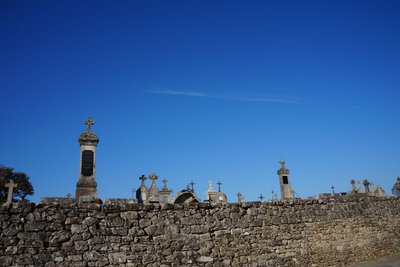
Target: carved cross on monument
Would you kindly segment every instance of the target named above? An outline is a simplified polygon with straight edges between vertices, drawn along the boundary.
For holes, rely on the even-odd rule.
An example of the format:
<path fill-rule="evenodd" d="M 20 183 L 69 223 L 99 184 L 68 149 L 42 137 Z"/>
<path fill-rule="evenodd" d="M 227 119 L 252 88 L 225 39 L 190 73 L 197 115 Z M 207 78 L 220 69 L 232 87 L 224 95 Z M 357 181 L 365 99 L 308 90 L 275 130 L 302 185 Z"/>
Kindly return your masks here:
<path fill-rule="evenodd" d="M 87 127 L 87 133 L 91 133 L 91 126 L 94 125 L 94 121 L 90 118 L 92 117 L 89 117 L 88 120 L 87 119 L 84 123 L 87 125 L 88 129 Z"/>
<path fill-rule="evenodd" d="M 150 180 L 154 181 L 158 179 L 158 175 L 154 172 L 150 174 L 149 177 Z"/>
<path fill-rule="evenodd" d="M 145 175 L 141 175 L 139 179 L 141 180 L 141 185 L 143 186 L 146 179 L 147 179 Z"/>
<path fill-rule="evenodd" d="M 243 197 L 241 193 L 239 192 L 237 195 L 238 199 L 238 203 L 242 203 L 243 201 Z"/>
<path fill-rule="evenodd" d="M 15 188 L 19 185 L 15 183 L 14 184 L 14 180 L 10 179 L 9 183 L 5 184 L 5 187 L 8 187 L 8 191 L 7 202 L 5 204 L 13 203 L 12 202 L 12 197 L 14 188 Z"/>
<path fill-rule="evenodd" d="M 164 185 L 164 189 L 167 189 L 167 179 L 164 178 L 162 181 Z"/>
<path fill-rule="evenodd" d="M 218 192 L 221 192 L 220 187 L 222 184 L 219 180 L 217 183 L 218 187 Z"/>

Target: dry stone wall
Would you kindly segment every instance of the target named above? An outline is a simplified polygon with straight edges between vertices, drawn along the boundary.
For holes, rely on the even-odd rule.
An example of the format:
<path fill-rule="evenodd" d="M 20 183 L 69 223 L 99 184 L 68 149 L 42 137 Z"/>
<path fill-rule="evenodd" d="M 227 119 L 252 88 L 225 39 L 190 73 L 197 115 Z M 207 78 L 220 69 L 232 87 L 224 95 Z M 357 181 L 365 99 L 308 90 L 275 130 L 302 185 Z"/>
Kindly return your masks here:
<path fill-rule="evenodd" d="M 170 205 L 160 206 L 135 204 L 127 205 L 71 204 L 17 204 L 0 208 L 0 266 L 212 266 L 345 266 L 350 263 L 400 252 L 400 199 L 361 198 L 348 200 L 344 199 L 327 202 L 304 201 L 265 203 L 248 203 L 214 206 L 199 204 L 186 206 Z"/>

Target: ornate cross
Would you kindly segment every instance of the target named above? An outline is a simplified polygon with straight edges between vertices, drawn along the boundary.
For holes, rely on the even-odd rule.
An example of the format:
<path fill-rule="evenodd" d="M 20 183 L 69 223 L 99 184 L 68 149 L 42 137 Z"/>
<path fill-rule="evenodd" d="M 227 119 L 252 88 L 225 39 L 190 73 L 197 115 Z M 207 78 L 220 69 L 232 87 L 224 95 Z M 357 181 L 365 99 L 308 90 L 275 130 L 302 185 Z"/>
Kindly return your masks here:
<path fill-rule="evenodd" d="M 86 124 L 88 128 L 87 129 L 87 133 L 91 133 L 91 126 L 94 125 L 94 121 L 90 118 L 92 117 L 89 117 L 88 120 L 87 120 L 83 123 Z"/>
<path fill-rule="evenodd" d="M 19 185 L 15 183 L 14 184 L 14 180 L 10 179 L 9 183 L 5 184 L 5 187 L 8 187 L 8 193 L 7 200 L 6 204 L 12 203 L 12 197 L 14 188 L 15 188 Z"/>
<path fill-rule="evenodd" d="M 149 175 L 149 179 L 153 181 L 151 182 L 153 182 L 158 179 L 158 175 L 154 172 Z"/>
<path fill-rule="evenodd" d="M 284 164 L 285 166 L 285 161 L 283 159 L 278 162 L 281 164 L 281 168 L 285 168 Z"/>
<path fill-rule="evenodd" d="M 220 187 L 222 184 L 219 180 L 217 184 L 218 186 L 218 192 L 221 192 Z"/>
<path fill-rule="evenodd" d="M 139 179 L 141 180 L 141 184 L 144 185 L 145 180 L 147 179 L 145 175 L 141 175 Z"/>

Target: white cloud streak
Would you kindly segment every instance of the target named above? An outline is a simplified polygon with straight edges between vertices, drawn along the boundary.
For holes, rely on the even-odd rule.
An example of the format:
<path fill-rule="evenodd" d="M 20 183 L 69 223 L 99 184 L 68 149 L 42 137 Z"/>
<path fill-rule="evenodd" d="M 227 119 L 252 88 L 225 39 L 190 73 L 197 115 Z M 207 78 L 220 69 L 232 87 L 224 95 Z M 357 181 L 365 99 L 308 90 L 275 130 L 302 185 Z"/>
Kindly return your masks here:
<path fill-rule="evenodd" d="M 200 92 L 188 91 L 166 90 L 149 90 L 144 93 L 164 95 L 178 96 L 191 97 L 196 97 L 216 99 L 235 101 L 252 102 L 268 102 L 272 103 L 291 104 L 297 104 L 298 102 L 291 99 L 292 97 L 284 96 L 286 97 L 277 97 L 269 98 L 271 97 L 254 96 L 244 95 L 246 94 L 238 95 L 221 95 L 205 93 Z"/>

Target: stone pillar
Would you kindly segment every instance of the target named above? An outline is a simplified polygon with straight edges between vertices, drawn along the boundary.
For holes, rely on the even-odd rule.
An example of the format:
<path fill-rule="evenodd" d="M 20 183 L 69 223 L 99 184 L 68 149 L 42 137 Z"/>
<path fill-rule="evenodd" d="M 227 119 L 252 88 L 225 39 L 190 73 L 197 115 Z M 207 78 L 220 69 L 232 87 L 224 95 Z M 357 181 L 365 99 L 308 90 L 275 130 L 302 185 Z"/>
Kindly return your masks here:
<path fill-rule="evenodd" d="M 83 133 L 79 136 L 78 141 L 80 145 L 80 155 L 79 174 L 79 178 L 76 186 L 75 197 L 77 202 L 89 202 L 97 198 L 97 193 L 96 170 L 95 166 L 96 158 L 96 148 L 99 141 L 98 136 L 91 131 L 91 126 L 94 125 L 94 121 L 89 117 L 85 124 L 87 124 L 87 131 Z"/>
<path fill-rule="evenodd" d="M 136 197 L 138 201 L 138 203 L 141 203 L 148 204 L 148 190 L 146 186 L 145 185 L 145 180 L 147 179 L 145 175 L 142 175 L 139 179 L 141 180 L 141 184 L 139 188 L 136 192 Z"/>
<path fill-rule="evenodd" d="M 161 200 L 162 204 L 166 204 L 170 202 L 170 195 L 172 191 L 168 189 L 166 184 L 167 182 L 166 178 L 165 180 L 164 178 L 163 181 L 162 181 L 164 185 L 162 189 L 160 190 Z"/>
<path fill-rule="evenodd" d="M 356 183 L 354 179 L 350 179 L 352 180 L 350 182 L 352 186 L 351 190 L 351 194 L 352 192 L 353 194 L 357 192 L 356 186 L 355 185 Z"/>
<path fill-rule="evenodd" d="M 364 179 L 363 183 L 364 187 L 365 194 L 366 192 L 367 194 L 370 193 L 370 189 L 369 186 L 370 184 L 367 179 Z"/>
<path fill-rule="evenodd" d="M 292 198 L 294 195 L 294 190 L 291 186 L 290 179 L 289 180 L 290 171 L 285 166 L 285 161 L 283 160 L 280 161 L 281 167 L 277 172 L 278 176 L 279 176 L 280 188 L 281 196 L 281 200 L 287 200 L 292 199 Z"/>
<path fill-rule="evenodd" d="M 149 189 L 149 203 L 156 203 L 156 204 L 160 203 L 160 193 L 158 188 L 155 183 L 155 182 L 158 178 L 158 175 L 154 172 L 155 173 L 151 173 L 148 177 L 151 181 L 151 185 Z"/>

